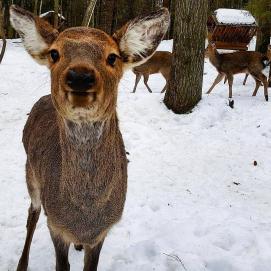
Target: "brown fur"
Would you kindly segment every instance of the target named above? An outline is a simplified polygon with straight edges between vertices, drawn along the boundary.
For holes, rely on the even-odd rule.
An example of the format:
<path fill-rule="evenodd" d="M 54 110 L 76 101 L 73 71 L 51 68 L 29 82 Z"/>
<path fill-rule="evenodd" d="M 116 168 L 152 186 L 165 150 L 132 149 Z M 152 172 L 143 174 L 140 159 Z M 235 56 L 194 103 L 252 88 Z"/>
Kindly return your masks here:
<path fill-rule="evenodd" d="M 167 10 L 163 9 L 147 17 L 148 23 L 141 27 L 139 23 L 144 22 L 144 17 L 132 21 L 133 25 L 129 29 L 132 33 L 130 40 L 128 35 L 121 46 L 118 42 L 122 40 L 121 35 L 125 34 L 128 28 L 126 24 L 113 38 L 102 31 L 84 27 L 70 28 L 59 34 L 50 26 L 42 20 L 15 6 L 11 6 L 11 22 L 24 39 L 24 43 L 31 55 L 41 63 L 46 63 L 51 72 L 51 95 L 44 96 L 35 104 L 31 111 L 23 132 L 23 143 L 27 155 L 26 170 L 26 178 L 29 194 L 31 198 L 27 227 L 27 235 L 23 252 L 16 271 L 27 271 L 30 246 L 42 204 L 45 211 L 56 254 L 56 271 L 69 271 L 68 252 L 70 243 L 84 246 L 85 252 L 85 264 L 84 271 L 96 271 L 100 252 L 105 236 L 110 229 L 121 217 L 125 201 L 127 185 L 127 162 L 125 150 L 121 134 L 119 129 L 116 108 L 118 84 L 122 76 L 127 61 L 127 65 L 135 64 L 136 58 L 140 63 L 146 58 L 151 56 L 166 32 L 169 21 L 169 14 Z M 89 74 L 94 75 L 96 81 L 89 87 L 80 91 L 69 84 L 68 74 L 72 70 L 85 75 Z M 141 43 L 143 52 L 138 51 L 132 43 L 138 39 Z M 112 65 L 107 61 L 110 54 L 116 55 L 116 61 Z M 52 50 L 57 51 L 60 57 L 55 60 L 50 54 Z M 122 58 L 130 52 L 131 56 L 126 59 Z M 125 52 L 126 44 L 128 49 L 132 48 L 129 52 Z M 152 31 L 147 31 L 146 27 L 152 27 Z M 32 25 L 36 29 L 38 34 L 34 31 Z M 132 28 L 136 24 L 136 31 Z"/>
<path fill-rule="evenodd" d="M 267 57 L 262 54 L 257 52 L 245 51 L 239 51 L 237 52 L 220 54 L 216 49 L 216 47 L 214 43 L 209 44 L 207 49 L 210 62 L 213 64 L 219 73 L 213 84 L 207 93 L 209 94 L 216 85 L 226 76 L 228 80 L 229 86 L 229 98 L 232 99 L 232 91 L 233 75 L 240 73 L 248 73 L 252 75 L 256 82 L 256 86 L 252 96 L 255 96 L 262 81 L 264 88 L 264 92 L 266 100 L 268 100 L 267 83 L 266 76 L 262 72 L 265 66 L 264 63 Z"/>
<path fill-rule="evenodd" d="M 153 55 L 148 61 L 141 65 L 134 68 L 133 67 L 133 72 L 134 72 L 136 76 L 135 85 L 133 90 L 133 94 L 136 91 L 137 85 L 139 81 L 143 74 L 144 80 L 144 82 L 149 92 L 152 92 L 150 88 L 147 83 L 148 81 L 149 75 L 159 73 L 161 73 L 163 77 L 164 77 L 166 81 L 166 85 L 165 86 L 161 92 L 162 93 L 166 90 L 170 78 L 171 66 L 172 58 L 172 54 L 171 52 L 163 51 L 156 51 Z"/>

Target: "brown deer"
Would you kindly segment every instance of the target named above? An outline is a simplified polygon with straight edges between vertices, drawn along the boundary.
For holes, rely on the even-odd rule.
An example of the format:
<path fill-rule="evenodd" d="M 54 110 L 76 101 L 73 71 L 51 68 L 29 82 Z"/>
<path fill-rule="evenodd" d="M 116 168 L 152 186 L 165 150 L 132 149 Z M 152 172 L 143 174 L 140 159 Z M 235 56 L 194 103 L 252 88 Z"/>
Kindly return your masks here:
<path fill-rule="evenodd" d="M 171 64 L 172 58 L 172 54 L 171 52 L 163 51 L 156 51 L 154 54 L 148 61 L 141 65 L 134 68 L 133 69 L 134 74 L 135 72 L 136 78 L 133 93 L 137 92 L 136 91 L 137 86 L 143 74 L 144 81 L 144 85 L 145 84 L 149 92 L 152 93 L 152 91 L 148 85 L 147 83 L 149 78 L 149 75 L 153 74 L 160 73 L 162 74 L 166 81 L 166 84 L 162 90 L 161 93 L 163 93 L 166 89 L 168 85 L 168 82 L 170 78 Z"/>
<path fill-rule="evenodd" d="M 268 58 L 262 54 L 257 52 L 246 51 L 220 54 L 217 50 L 216 46 L 213 42 L 208 45 L 208 51 L 209 59 L 212 64 L 218 70 L 218 75 L 210 88 L 207 93 L 208 95 L 216 85 L 226 76 L 228 80 L 229 88 L 229 94 L 230 106 L 233 107 L 232 93 L 233 75 L 240 73 L 250 73 L 255 80 L 256 86 L 252 96 L 256 96 L 259 87 L 262 81 L 264 88 L 264 93 L 266 101 L 268 101 L 268 85 L 266 77 L 261 71 L 269 64 Z"/>
<path fill-rule="evenodd" d="M 268 81 L 269 83 L 269 87 L 271 87 L 271 45 L 269 44 L 268 46 L 266 55 L 269 61 L 270 68 L 269 73 L 269 77 Z"/>
<path fill-rule="evenodd" d="M 43 20 L 16 6 L 12 5 L 10 9 L 10 18 L 13 26 L 21 36 L 25 47 L 29 54 L 40 63 L 48 66 L 51 73 L 51 94 L 41 98 L 32 109 L 23 132 L 23 142 L 27 156 L 26 167 L 26 180 L 31 201 L 27 223 L 27 234 L 23 251 L 16 271 L 27 270 L 31 242 L 42 205 L 47 216 L 47 222 L 55 250 L 57 271 L 69 271 L 68 251 L 70 244 L 83 245 L 85 253 L 84 264 L 84 271 L 96 271 L 103 242 L 110 228 L 121 219 L 126 196 L 127 176 L 127 161 L 122 137 L 119 129 L 116 108 L 118 85 L 125 69 L 143 63 L 153 54 L 167 30 L 169 22 L 169 14 L 167 9 L 163 8 L 144 17 L 139 17 L 129 22 L 111 37 L 102 31 L 85 27 L 74 27 L 60 33 Z"/>
<path fill-rule="evenodd" d="M 266 51 L 266 56 L 268 59 L 270 63 L 271 61 L 271 45 L 268 45 L 267 52 Z M 243 83 L 243 85 L 246 85 L 247 79 L 249 75 L 249 73 L 246 73 Z M 228 82 L 227 81 L 227 78 L 225 77 L 224 83 Z M 269 83 L 271 80 L 271 78 L 269 78 Z M 262 83 L 261 84 L 262 86 Z"/>

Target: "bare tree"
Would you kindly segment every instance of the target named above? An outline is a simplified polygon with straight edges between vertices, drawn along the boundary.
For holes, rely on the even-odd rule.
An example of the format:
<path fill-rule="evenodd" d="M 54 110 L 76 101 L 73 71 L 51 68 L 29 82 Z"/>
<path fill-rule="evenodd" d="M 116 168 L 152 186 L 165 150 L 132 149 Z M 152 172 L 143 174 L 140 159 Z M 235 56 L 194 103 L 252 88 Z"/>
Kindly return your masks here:
<path fill-rule="evenodd" d="M 184 0 L 180 1 L 175 1 L 175 13 L 174 36 L 173 61 L 172 66 L 171 79 L 169 83 L 169 88 L 165 95 L 164 102 L 166 106 L 174 112 L 179 114 L 188 112 L 200 101 L 202 94 L 203 68 L 204 66 L 204 51 L 206 31 L 206 27 L 208 8 L 208 0 Z"/>
<path fill-rule="evenodd" d="M 33 11 L 34 15 L 38 15 L 38 0 L 34 0 L 34 7 Z"/>
<path fill-rule="evenodd" d="M 4 11 L 3 2 L 4 1 L 0 0 L 0 37 L 1 37 L 3 42 L 1 51 L 0 56 L 0 65 L 1 63 L 5 53 L 6 45 L 7 42 L 6 42 L 4 22 Z"/>
<path fill-rule="evenodd" d="M 59 10 L 59 0 L 54 0 L 54 26 L 57 30 L 58 26 L 58 22 Z"/>
<path fill-rule="evenodd" d="M 95 7 L 95 6 L 97 2 L 97 0 L 89 0 L 89 3 L 83 19 L 82 26 L 89 26 L 91 20 Z"/>
<path fill-rule="evenodd" d="M 39 12 L 39 16 L 41 13 L 43 2 L 43 0 L 40 1 Z"/>

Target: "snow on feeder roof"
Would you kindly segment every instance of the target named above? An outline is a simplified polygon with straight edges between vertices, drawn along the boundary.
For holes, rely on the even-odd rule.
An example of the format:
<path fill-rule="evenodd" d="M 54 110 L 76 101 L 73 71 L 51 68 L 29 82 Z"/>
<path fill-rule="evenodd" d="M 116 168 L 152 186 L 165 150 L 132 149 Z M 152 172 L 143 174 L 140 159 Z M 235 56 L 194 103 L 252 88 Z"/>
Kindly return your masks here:
<path fill-rule="evenodd" d="M 214 15 L 218 23 L 222 24 L 237 25 L 257 25 L 255 18 L 253 17 L 249 11 L 245 10 L 232 9 L 228 9 L 220 8 L 222 9 L 217 9 L 214 13 Z"/>

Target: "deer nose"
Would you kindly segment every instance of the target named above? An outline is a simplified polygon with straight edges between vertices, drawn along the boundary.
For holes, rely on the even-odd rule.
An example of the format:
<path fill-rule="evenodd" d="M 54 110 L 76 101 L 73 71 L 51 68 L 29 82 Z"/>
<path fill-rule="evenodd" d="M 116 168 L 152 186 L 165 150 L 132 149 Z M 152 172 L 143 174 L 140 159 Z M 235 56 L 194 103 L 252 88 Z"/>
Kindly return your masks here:
<path fill-rule="evenodd" d="M 92 88 L 95 84 L 96 80 L 94 71 L 88 70 L 90 71 L 77 71 L 74 69 L 69 69 L 66 76 L 66 82 L 69 87 L 74 91 L 80 92 L 84 92 Z"/>

